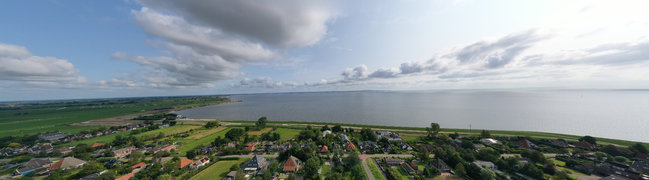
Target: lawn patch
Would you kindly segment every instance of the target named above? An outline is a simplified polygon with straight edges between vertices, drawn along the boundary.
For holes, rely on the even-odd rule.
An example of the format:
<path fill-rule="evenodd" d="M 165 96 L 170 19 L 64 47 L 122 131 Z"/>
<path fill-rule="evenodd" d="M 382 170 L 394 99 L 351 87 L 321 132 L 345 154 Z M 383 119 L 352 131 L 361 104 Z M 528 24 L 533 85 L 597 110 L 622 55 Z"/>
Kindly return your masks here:
<path fill-rule="evenodd" d="M 232 165 L 237 165 L 245 161 L 244 159 L 240 160 L 224 160 L 216 162 L 207 168 L 190 178 L 190 180 L 204 180 L 219 179 L 223 179 L 230 171 L 230 167 L 234 166 Z"/>

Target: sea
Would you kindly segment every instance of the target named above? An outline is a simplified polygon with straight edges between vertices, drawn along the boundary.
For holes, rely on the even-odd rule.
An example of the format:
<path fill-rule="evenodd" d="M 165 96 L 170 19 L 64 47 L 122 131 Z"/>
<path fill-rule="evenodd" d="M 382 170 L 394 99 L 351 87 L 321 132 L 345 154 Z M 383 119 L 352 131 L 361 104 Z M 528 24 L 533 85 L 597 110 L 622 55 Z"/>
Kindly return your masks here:
<path fill-rule="evenodd" d="M 585 135 L 634 141 L 649 142 L 649 90 L 437 90 L 433 91 L 358 91 L 334 92 L 278 93 L 230 95 L 232 99 L 241 101 L 183 110 L 176 113 L 189 118 L 205 118 L 223 120 L 256 120 L 263 115 L 271 121 L 303 121 L 417 127 L 426 127 L 434 122 L 445 128 L 533 131 L 569 134 L 581 136 Z"/>

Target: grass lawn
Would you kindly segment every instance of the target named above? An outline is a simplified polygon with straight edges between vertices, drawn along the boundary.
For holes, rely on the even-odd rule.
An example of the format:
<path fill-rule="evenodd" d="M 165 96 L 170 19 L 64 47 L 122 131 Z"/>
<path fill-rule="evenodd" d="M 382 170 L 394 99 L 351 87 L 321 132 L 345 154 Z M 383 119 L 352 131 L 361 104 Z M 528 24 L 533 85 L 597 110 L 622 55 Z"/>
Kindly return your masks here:
<path fill-rule="evenodd" d="M 203 180 L 220 179 L 224 178 L 230 171 L 230 167 L 234 165 L 239 164 L 245 161 L 246 160 L 243 159 L 239 160 L 225 160 L 216 162 L 209 167 L 190 178 L 190 180 Z"/>
<path fill-rule="evenodd" d="M 201 126 L 191 125 L 174 125 L 176 126 L 171 126 L 166 128 L 153 130 L 151 131 L 144 132 L 136 135 L 137 137 L 148 136 L 155 136 L 159 134 L 159 133 L 163 133 L 164 136 L 167 136 L 185 132 L 190 130 L 193 129 L 201 128 Z"/>
<path fill-rule="evenodd" d="M 322 177 L 326 177 L 330 175 L 331 167 L 330 165 L 324 164 L 323 164 L 321 168 L 322 172 L 321 170 L 322 174 L 321 172 Z"/>
<path fill-rule="evenodd" d="M 228 127 L 220 127 L 208 129 L 202 129 L 199 131 L 198 132 L 194 131 L 193 134 L 186 138 L 187 139 L 200 139 L 202 138 L 210 135 L 221 131 L 227 128 Z"/>
<path fill-rule="evenodd" d="M 366 162 L 372 174 L 376 180 L 386 180 L 385 176 L 380 172 L 380 170 L 372 158 L 368 158 L 367 160 L 366 158 Z"/>
<path fill-rule="evenodd" d="M 294 138 L 299 134 L 301 130 L 289 128 L 278 128 L 274 131 L 280 134 L 280 140 L 285 141 L 285 140 L 289 140 Z"/>
<path fill-rule="evenodd" d="M 396 177 L 399 179 L 404 180 L 410 180 L 409 176 L 400 168 L 394 167 L 390 167 L 399 173 L 396 174 L 400 177 Z"/>
<path fill-rule="evenodd" d="M 263 129 L 262 129 L 258 131 L 248 131 L 247 134 L 253 136 L 251 135 L 256 135 L 258 136 L 264 133 L 268 132 L 272 130 L 272 128 L 265 128 Z"/>
<path fill-rule="evenodd" d="M 419 137 L 420 137 L 422 136 L 410 135 L 401 135 L 402 138 L 406 141 L 415 141 L 419 139 Z"/>
<path fill-rule="evenodd" d="M 555 165 L 563 167 L 565 167 L 566 163 L 562 161 L 554 159 L 551 161 L 553 161 Z"/>
<path fill-rule="evenodd" d="M 224 129 L 220 129 L 222 130 L 218 132 L 216 132 L 210 135 L 197 140 L 183 141 L 181 142 L 185 142 L 179 148 L 179 153 L 183 156 L 184 156 L 186 152 L 192 149 L 202 146 L 207 145 L 213 142 L 215 138 L 220 136 L 222 137 L 232 128 L 228 127 Z M 186 139 L 184 140 L 188 140 L 190 139 Z"/>

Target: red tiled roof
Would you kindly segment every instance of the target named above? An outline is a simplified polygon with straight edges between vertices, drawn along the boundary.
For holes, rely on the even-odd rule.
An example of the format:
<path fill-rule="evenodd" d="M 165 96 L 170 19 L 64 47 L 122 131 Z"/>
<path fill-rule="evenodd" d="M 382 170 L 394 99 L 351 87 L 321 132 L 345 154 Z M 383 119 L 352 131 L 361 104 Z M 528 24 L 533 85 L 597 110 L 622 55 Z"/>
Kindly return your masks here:
<path fill-rule="evenodd" d="M 283 171 L 286 172 L 295 172 L 297 169 L 297 163 L 295 159 L 296 158 L 292 156 L 288 158 L 282 167 Z"/>
<path fill-rule="evenodd" d="M 180 160 L 180 163 L 179 168 L 182 168 L 186 166 L 191 164 L 192 162 L 193 164 L 193 161 L 189 159 L 185 158 L 184 158 Z"/>
<path fill-rule="evenodd" d="M 324 145 L 321 150 L 321 152 L 325 152 L 328 151 L 328 147 L 325 145 Z"/>
<path fill-rule="evenodd" d="M 116 180 L 127 180 L 133 177 L 134 177 L 135 174 L 133 173 L 129 173 L 127 174 L 122 176 L 115 179 Z"/>
<path fill-rule="evenodd" d="M 345 145 L 345 148 L 349 150 L 351 150 L 356 149 L 355 145 L 353 143 L 349 142 L 348 141 Z"/>
<path fill-rule="evenodd" d="M 105 145 L 104 143 L 96 142 L 92 144 L 91 147 L 94 148 Z"/>
<path fill-rule="evenodd" d="M 146 163 L 142 162 L 140 163 L 139 163 L 135 165 L 134 165 L 130 167 L 134 169 L 146 166 Z"/>

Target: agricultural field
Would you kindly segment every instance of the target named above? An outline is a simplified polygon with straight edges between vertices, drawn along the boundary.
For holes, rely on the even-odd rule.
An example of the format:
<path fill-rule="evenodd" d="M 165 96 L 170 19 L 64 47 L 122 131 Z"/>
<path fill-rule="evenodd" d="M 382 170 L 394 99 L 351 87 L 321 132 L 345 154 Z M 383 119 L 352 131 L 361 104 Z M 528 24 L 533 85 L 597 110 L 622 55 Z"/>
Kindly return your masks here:
<path fill-rule="evenodd" d="M 156 111 L 169 110 L 222 103 L 229 99 L 217 96 L 193 96 L 191 97 L 161 97 L 139 98 L 96 99 L 28 102 L 8 102 L 0 103 L 0 137 L 20 135 L 28 135 L 51 131 L 61 131 L 76 132 L 89 128 L 83 127 L 65 126 L 68 124 L 77 123 L 86 121 L 125 115 L 150 111 Z"/>
<path fill-rule="evenodd" d="M 272 128 L 266 128 L 262 129 L 258 131 L 248 131 L 247 134 L 253 136 L 251 135 L 256 135 L 258 136 L 263 134 L 264 133 L 268 132 L 272 130 Z"/>
<path fill-rule="evenodd" d="M 205 180 L 218 179 L 222 179 L 230 172 L 230 168 L 234 165 L 238 165 L 247 160 L 248 159 L 242 159 L 238 160 L 225 160 L 219 161 L 213 164 L 209 167 L 205 169 L 191 178 L 189 179 L 192 180 Z"/>
<path fill-rule="evenodd" d="M 202 130 L 194 133 L 185 139 L 200 139 L 213 134 L 221 131 L 227 128 L 225 127 L 216 127 L 218 128 L 214 128 Z"/>
<path fill-rule="evenodd" d="M 141 137 L 144 136 L 154 136 L 160 134 L 158 133 L 163 133 L 164 136 L 168 136 L 172 135 L 186 132 L 193 129 L 197 129 L 202 127 L 203 126 L 193 125 L 174 125 L 176 126 L 167 127 L 169 128 L 158 129 L 141 133 L 135 136 Z"/>

